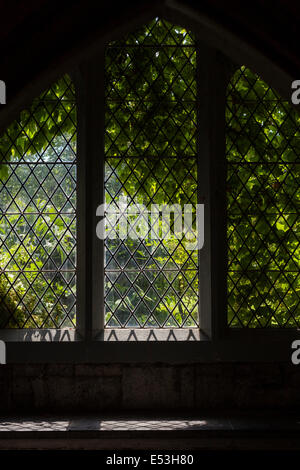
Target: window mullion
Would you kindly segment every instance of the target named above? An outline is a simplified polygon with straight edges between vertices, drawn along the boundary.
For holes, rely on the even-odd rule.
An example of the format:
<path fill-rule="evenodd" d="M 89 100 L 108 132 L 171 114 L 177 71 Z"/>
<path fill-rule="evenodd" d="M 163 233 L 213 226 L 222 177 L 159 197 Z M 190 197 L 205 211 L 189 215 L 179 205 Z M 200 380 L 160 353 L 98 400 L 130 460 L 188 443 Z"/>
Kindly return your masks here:
<path fill-rule="evenodd" d="M 78 331 L 87 339 L 91 339 L 96 331 L 103 329 L 104 319 L 104 257 L 103 240 L 96 239 L 96 226 L 97 222 L 96 213 L 97 206 L 104 202 L 104 84 L 103 80 L 104 74 L 104 68 L 103 51 L 88 61 L 81 64 L 76 73 L 76 80 L 78 107 L 78 246 Z"/>
<path fill-rule="evenodd" d="M 225 107 L 226 89 L 230 75 L 231 65 L 220 52 L 198 41 L 197 46 L 197 124 L 198 128 L 197 137 L 198 171 L 198 203 L 204 203 L 204 245 L 199 254 L 200 278 L 199 286 L 200 316 L 200 324 L 201 330 L 213 339 L 219 338 L 226 326 L 226 306 L 227 302 L 226 279 L 227 257 L 226 234 L 226 170 L 225 147 Z"/>

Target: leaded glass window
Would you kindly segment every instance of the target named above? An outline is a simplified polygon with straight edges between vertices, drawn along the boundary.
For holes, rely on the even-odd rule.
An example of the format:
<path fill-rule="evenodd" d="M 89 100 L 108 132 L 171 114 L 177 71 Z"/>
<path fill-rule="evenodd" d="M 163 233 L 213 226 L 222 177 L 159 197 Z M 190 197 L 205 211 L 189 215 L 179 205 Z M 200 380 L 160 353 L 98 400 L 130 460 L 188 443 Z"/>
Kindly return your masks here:
<path fill-rule="evenodd" d="M 23 111 L 15 122 L 10 125 L 0 140 L 0 328 L 51 328 L 74 327 L 76 323 L 76 124 L 76 109 L 74 88 L 69 76 L 64 76 L 32 102 L 31 107 Z"/>
<path fill-rule="evenodd" d="M 157 18 L 149 24 L 121 40 L 110 43 L 106 49 L 105 62 L 105 112 L 105 189 L 106 203 L 113 205 L 121 213 L 143 207 L 143 215 L 129 215 L 126 237 L 121 234 L 121 216 L 110 226 L 110 235 L 105 242 L 105 322 L 107 327 L 189 327 L 198 325 L 198 251 L 187 249 L 187 238 L 183 231 L 182 236 L 176 237 L 176 223 L 179 217 L 183 220 L 184 205 L 190 205 L 192 212 L 197 202 L 196 95 L 196 52 L 194 36 L 183 28 L 175 26 Z M 170 216 L 170 228 L 166 230 L 162 216 L 162 208 L 168 205 L 175 207 Z M 144 222 L 138 234 L 132 229 L 138 217 Z"/>

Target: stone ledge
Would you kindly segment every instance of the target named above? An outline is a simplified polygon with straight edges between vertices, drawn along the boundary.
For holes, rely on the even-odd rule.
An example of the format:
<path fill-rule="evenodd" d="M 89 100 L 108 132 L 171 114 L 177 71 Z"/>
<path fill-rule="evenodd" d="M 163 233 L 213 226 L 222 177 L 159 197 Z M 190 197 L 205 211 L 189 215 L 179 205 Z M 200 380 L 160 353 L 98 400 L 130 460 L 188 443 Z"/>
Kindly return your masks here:
<path fill-rule="evenodd" d="M 299 449 L 300 441 L 300 417 L 289 415 L 285 416 L 270 413 L 266 414 L 258 413 L 232 413 L 222 417 L 201 415 L 195 417 L 180 415 L 176 416 L 126 415 L 110 416 L 106 415 L 72 416 L 5 417 L 0 419 L 0 449 L 89 449 L 93 450 L 130 449 L 190 450 L 197 449 L 255 449 L 294 450 Z"/>

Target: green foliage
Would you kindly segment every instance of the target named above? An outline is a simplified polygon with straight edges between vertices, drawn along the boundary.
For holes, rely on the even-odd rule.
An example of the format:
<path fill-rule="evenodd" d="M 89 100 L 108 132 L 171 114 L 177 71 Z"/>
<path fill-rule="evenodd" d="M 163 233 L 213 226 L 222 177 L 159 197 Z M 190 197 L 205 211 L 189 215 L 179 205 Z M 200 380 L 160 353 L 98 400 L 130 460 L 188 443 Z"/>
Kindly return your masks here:
<path fill-rule="evenodd" d="M 236 72 L 229 85 L 226 116 L 227 126 L 226 136 L 228 171 L 227 180 L 229 268 L 228 278 L 229 304 L 229 321 L 232 326 L 262 327 L 267 326 L 278 327 L 282 326 L 293 327 L 299 325 L 299 266 L 300 256 L 299 239 L 300 225 L 299 218 L 300 134 L 299 130 L 300 116 L 290 104 L 281 100 L 279 96 L 251 71 L 243 67 Z"/>
<path fill-rule="evenodd" d="M 300 118 L 294 109 L 248 69 L 242 67 L 233 77 L 228 88 L 226 119 L 227 192 L 228 278 L 228 320 L 231 327 L 295 327 L 299 322 L 299 190 Z M 45 274 L 30 272 L 45 267 L 64 267 L 68 253 L 75 266 L 75 225 L 72 209 L 77 202 L 74 191 L 76 177 L 75 168 L 69 173 L 59 161 L 73 162 L 76 146 L 76 111 L 73 85 L 68 77 L 63 77 L 33 103 L 30 109 L 22 112 L 19 119 L 10 126 L 0 140 L 0 179 L 2 183 L 0 209 L 0 234 L 2 242 L 0 258 L 0 327 L 44 327 L 75 324 L 73 302 L 76 288 L 71 273 Z M 194 158 L 196 154 L 196 92 L 195 71 L 196 59 L 192 36 L 180 27 L 173 27 L 166 35 L 166 22 L 154 22 L 122 40 L 112 43 L 106 52 L 106 124 L 105 143 L 106 165 L 106 201 L 117 201 L 121 195 L 144 205 L 196 203 L 197 170 Z M 131 267 L 146 265 L 151 269 L 157 265 L 180 269 L 177 277 L 167 271 L 155 278 L 152 272 L 134 279 L 134 273 L 127 273 L 128 278 L 112 273 L 108 277 L 106 288 L 116 283 L 123 300 L 112 291 L 107 297 L 107 322 L 114 312 L 123 325 L 134 307 L 140 323 L 146 323 L 146 308 L 155 310 L 155 316 L 147 322 L 150 327 L 156 320 L 169 326 L 180 324 L 193 325 L 197 319 L 197 252 L 189 253 L 174 238 L 164 241 L 146 240 L 144 246 L 129 238 L 121 248 L 117 240 L 107 240 L 111 252 L 118 250 L 118 262 L 122 267 L 128 260 L 128 254 L 136 250 Z M 16 172 L 8 162 L 32 163 L 42 160 L 48 164 L 35 169 L 36 180 L 29 178 L 30 165 L 21 165 Z M 146 247 L 156 254 L 150 263 Z M 56 211 L 64 209 L 65 217 L 57 217 Z M 35 209 L 48 215 L 34 216 Z M 157 47 L 157 43 L 169 44 L 167 48 Z M 58 182 L 63 185 L 64 191 L 57 191 Z M 155 289 L 149 289 L 149 281 L 155 283 Z M 39 181 L 44 181 L 43 190 L 39 189 Z M 168 282 L 175 281 L 168 291 Z M 183 276 L 182 267 L 189 268 Z M 73 321 L 65 317 L 68 311 Z M 107 265 L 113 262 L 108 256 Z M 31 197 L 35 205 L 29 204 Z"/>
<path fill-rule="evenodd" d="M 8 176 L 9 166 L 5 163 L 13 161 L 18 161 L 25 158 L 25 161 L 36 161 L 49 147 L 49 145 L 55 137 L 62 135 L 69 136 L 70 142 L 75 144 L 76 140 L 76 108 L 74 105 L 74 89 L 69 77 L 66 75 L 55 83 L 38 98 L 34 100 L 30 108 L 21 112 L 18 120 L 12 123 L 1 137 L 0 142 L 0 178 L 4 181 Z"/>
<path fill-rule="evenodd" d="M 162 21 L 154 21 L 120 41 L 112 42 L 106 50 L 106 125 L 105 142 L 106 164 L 106 202 L 118 203 L 121 197 L 127 197 L 128 203 L 143 204 L 149 211 L 152 204 L 197 204 L 196 121 L 196 56 L 193 37 L 185 30 Z M 117 240 L 107 240 L 106 245 L 114 255 L 114 260 L 108 260 L 108 269 L 118 270 L 118 265 L 124 267 L 126 275 L 107 273 L 106 320 L 110 326 L 119 326 L 112 315 L 124 326 L 133 310 L 140 324 L 148 326 L 163 325 L 173 327 L 180 325 L 195 326 L 198 320 L 198 281 L 197 276 L 198 256 L 196 252 L 187 252 L 184 238 L 180 244 L 175 237 L 162 242 L 149 237 L 142 243 L 128 237 L 120 247 Z M 134 317 L 128 322 L 128 326 L 139 326 Z M 135 270 L 145 266 L 146 271 L 138 276 Z M 128 253 L 135 253 L 134 259 L 130 260 Z M 160 274 L 156 266 L 163 270 Z"/>
<path fill-rule="evenodd" d="M 76 168 L 73 163 L 76 150 L 76 109 L 74 99 L 74 90 L 69 77 L 65 76 L 34 101 L 30 109 L 22 112 L 18 120 L 10 126 L 0 140 L 0 154 L 2 163 L 0 167 L 1 196 L 0 205 L 0 238 L 1 242 L 0 261 L 0 328 L 49 328 L 74 325 L 74 312 L 73 303 L 76 290 L 71 270 L 75 264 L 75 234 L 76 230 L 74 210 L 76 206 Z M 70 315 L 70 319 L 66 316 L 66 312 Z"/>

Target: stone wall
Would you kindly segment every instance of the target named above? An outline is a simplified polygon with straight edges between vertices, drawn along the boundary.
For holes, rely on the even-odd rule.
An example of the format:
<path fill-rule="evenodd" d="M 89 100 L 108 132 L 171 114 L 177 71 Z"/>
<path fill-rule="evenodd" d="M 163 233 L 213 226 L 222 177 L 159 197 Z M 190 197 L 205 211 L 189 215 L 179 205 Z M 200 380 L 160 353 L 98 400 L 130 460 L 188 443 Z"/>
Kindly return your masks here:
<path fill-rule="evenodd" d="M 98 411 L 155 410 L 166 411 L 175 410 L 252 409 L 300 409 L 300 368 L 291 364 L 218 363 L 218 364 L 173 365 L 158 364 L 154 365 L 102 364 L 82 364 L 78 365 L 60 364 L 30 364 L 26 365 L 12 364 L 0 366 L 0 413 L 29 412 L 77 412 Z"/>

